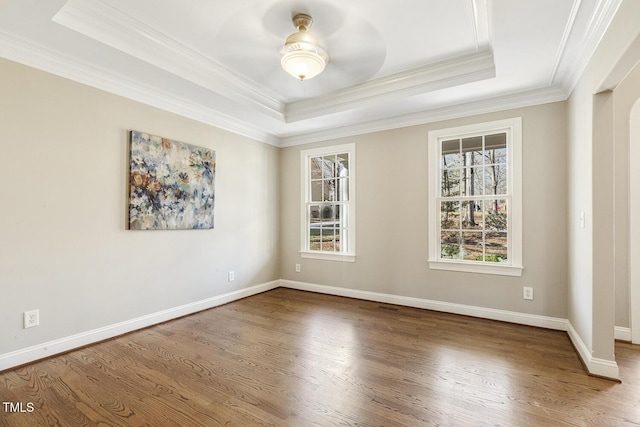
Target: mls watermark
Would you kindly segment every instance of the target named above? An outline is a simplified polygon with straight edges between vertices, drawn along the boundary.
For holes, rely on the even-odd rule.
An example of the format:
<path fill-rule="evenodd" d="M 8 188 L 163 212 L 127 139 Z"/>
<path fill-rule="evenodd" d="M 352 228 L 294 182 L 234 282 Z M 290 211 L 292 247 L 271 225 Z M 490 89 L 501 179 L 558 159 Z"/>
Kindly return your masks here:
<path fill-rule="evenodd" d="M 35 408 L 34 404 L 31 402 L 2 402 L 4 412 L 9 413 L 30 413 L 34 412 Z"/>

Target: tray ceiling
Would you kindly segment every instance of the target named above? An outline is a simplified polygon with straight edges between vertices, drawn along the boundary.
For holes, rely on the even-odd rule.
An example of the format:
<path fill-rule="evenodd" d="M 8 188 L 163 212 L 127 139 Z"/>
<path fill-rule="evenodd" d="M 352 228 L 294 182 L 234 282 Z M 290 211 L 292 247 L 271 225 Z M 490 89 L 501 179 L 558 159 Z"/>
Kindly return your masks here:
<path fill-rule="evenodd" d="M 275 145 L 284 146 L 480 113 L 567 99 L 619 5 L 620 0 L 400 0 L 393 2 L 378 0 L 280 0 L 267 2 L 255 0 L 162 0 L 47 0 L 0 0 L 0 56 L 13 60 Z M 290 18 L 297 13 L 308 13 L 315 19 L 311 31 L 331 57 L 325 71 L 313 79 L 300 83 L 280 68 L 281 51 L 285 38 L 295 31 Z"/>

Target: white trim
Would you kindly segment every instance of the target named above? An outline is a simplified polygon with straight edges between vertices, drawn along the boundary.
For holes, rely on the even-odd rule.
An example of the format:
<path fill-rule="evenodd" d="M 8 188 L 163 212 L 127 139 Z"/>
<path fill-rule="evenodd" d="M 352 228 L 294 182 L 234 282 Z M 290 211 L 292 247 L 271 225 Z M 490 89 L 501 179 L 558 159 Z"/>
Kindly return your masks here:
<path fill-rule="evenodd" d="M 214 92 L 233 99 L 239 97 L 249 101 L 249 105 L 280 121 L 284 121 L 284 104 L 279 95 L 242 76 L 229 70 L 209 57 L 128 14 L 121 10 L 109 0 L 96 1 L 90 0 L 70 0 L 57 12 L 52 21 L 123 52 L 138 58 Z"/>
<path fill-rule="evenodd" d="M 331 261 L 352 262 L 356 262 L 356 255 L 347 253 L 335 253 L 312 251 L 300 251 L 301 258 L 310 259 L 314 259 Z"/>
<path fill-rule="evenodd" d="M 625 341 L 630 342 L 631 340 L 631 329 L 627 327 L 614 326 L 614 334 L 615 340 Z"/>
<path fill-rule="evenodd" d="M 574 28 L 576 19 L 582 0 L 574 0 L 566 26 L 560 43 L 558 48 L 550 76 L 548 81 L 549 87 L 555 83 L 559 83 L 556 80 L 560 63 L 565 56 L 567 44 L 569 38 Z"/>
<path fill-rule="evenodd" d="M 567 320 L 559 318 L 487 308 L 432 300 L 352 289 L 322 285 L 282 279 L 281 287 L 359 299 L 437 311 L 519 324 L 563 331 L 567 331 Z"/>
<path fill-rule="evenodd" d="M 594 358 L 584 342 L 572 325 L 570 321 L 567 321 L 567 332 L 570 339 L 583 362 L 587 370 L 590 374 L 617 380 L 619 379 L 619 369 L 616 362 L 597 358 Z"/>
<path fill-rule="evenodd" d="M 460 118 L 464 118 L 476 115 L 510 110 L 555 102 L 566 101 L 568 97 L 568 92 L 559 86 L 548 88 L 542 88 L 498 96 L 490 99 L 484 99 L 441 107 L 436 107 L 417 112 L 334 128 L 305 133 L 282 135 L 280 139 L 280 147 L 287 147 L 300 145 L 388 130 L 414 126 Z"/>
<path fill-rule="evenodd" d="M 620 380 L 619 373 L 619 368 L 617 362 L 593 357 L 592 356 L 588 371 L 590 374 L 610 379 L 616 380 Z"/>
<path fill-rule="evenodd" d="M 629 305 L 631 336 L 632 343 L 636 344 L 640 344 L 640 262 L 636 261 L 640 259 L 640 224 L 634 220 L 630 220 L 629 225 Z M 640 168 L 635 166 L 640 162 L 640 99 L 634 103 L 631 109 L 629 121 L 630 125 L 629 134 L 629 209 L 628 214 L 631 219 L 631 213 L 639 212 L 640 207 Z"/>
<path fill-rule="evenodd" d="M 577 84 L 617 11 L 623 0 L 598 0 L 597 4 L 594 8 L 591 14 L 589 23 L 584 34 L 575 34 L 574 41 L 575 46 L 570 49 L 573 53 L 572 55 L 564 54 L 560 61 L 556 71 L 556 80 L 560 81 L 563 87 L 571 93 Z"/>
<path fill-rule="evenodd" d="M 428 260 L 430 269 L 440 270 L 466 272 L 472 273 L 487 274 L 514 276 L 522 276 L 523 265 L 506 265 L 499 263 L 494 263 L 488 264 L 482 263 L 470 263 L 458 262 L 454 260 L 441 260 Z"/>
<path fill-rule="evenodd" d="M 32 42 L 15 35 L 0 30 L 0 57 L 8 59 L 34 68 L 135 101 L 210 125 L 272 145 L 279 146 L 280 140 L 276 135 L 267 132 L 258 127 L 185 98 L 181 98 L 173 93 L 167 91 L 96 66 L 80 59 Z"/>
<path fill-rule="evenodd" d="M 58 354 L 144 328 L 163 322 L 208 309 L 250 296 L 274 289 L 280 286 L 280 280 L 269 282 L 261 284 L 175 307 L 114 324 L 65 337 L 0 355 L 0 371 L 8 369 Z"/>
<path fill-rule="evenodd" d="M 476 44 L 476 50 L 490 49 L 491 45 L 491 38 L 489 26 L 488 11 L 486 0 L 472 0 L 472 7 L 474 27 L 474 32 Z"/>
<path fill-rule="evenodd" d="M 80 59 L 32 42 L 10 33 L 0 31 L 0 56 L 7 59 L 142 103 L 272 145 L 279 147 L 287 147 L 399 128 L 431 123 L 446 120 L 567 100 L 568 92 L 561 87 L 543 88 L 508 94 L 488 99 L 484 99 L 438 108 L 432 108 L 422 111 L 373 121 L 300 134 L 286 134 L 277 135 L 234 117 L 230 116 L 187 99 L 179 99 L 173 94 L 166 91 L 95 66 Z"/>
<path fill-rule="evenodd" d="M 429 229 L 429 267 L 435 269 L 500 275 L 521 276 L 523 267 L 522 256 L 522 123 L 521 116 L 513 118 L 436 130 L 428 132 L 428 150 L 430 162 L 429 166 L 428 183 L 430 214 L 428 219 Z M 440 142 L 450 138 L 458 138 L 473 135 L 487 135 L 496 132 L 506 132 L 507 155 L 508 159 L 507 168 L 507 194 L 504 198 L 509 200 L 508 228 L 508 255 L 506 264 L 494 263 L 441 259 L 440 214 L 437 205 L 440 195 Z"/>

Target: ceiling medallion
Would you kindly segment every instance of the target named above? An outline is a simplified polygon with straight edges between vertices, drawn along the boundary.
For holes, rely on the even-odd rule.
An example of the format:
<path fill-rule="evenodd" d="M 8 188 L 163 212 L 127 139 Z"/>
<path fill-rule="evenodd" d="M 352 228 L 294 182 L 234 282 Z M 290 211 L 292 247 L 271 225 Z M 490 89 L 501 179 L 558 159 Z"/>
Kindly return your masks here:
<path fill-rule="evenodd" d="M 312 17 L 305 14 L 298 14 L 293 17 L 293 23 L 299 32 L 294 33 L 287 37 L 282 53 L 284 54 L 281 60 L 281 64 L 284 70 L 294 77 L 302 81 L 310 79 L 321 73 L 325 68 L 329 58 L 326 52 L 319 46 L 316 38 L 308 32 L 313 22 Z"/>

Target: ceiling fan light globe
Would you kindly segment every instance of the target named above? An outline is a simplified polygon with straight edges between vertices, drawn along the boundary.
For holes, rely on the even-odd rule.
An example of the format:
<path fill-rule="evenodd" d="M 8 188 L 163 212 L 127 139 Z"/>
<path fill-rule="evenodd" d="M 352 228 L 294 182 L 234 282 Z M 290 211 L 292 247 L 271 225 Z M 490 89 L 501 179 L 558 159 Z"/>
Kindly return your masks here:
<path fill-rule="evenodd" d="M 318 75 L 325 69 L 326 63 L 325 59 L 317 53 L 303 50 L 298 50 L 296 51 L 288 52 L 281 58 L 281 64 L 284 70 L 294 77 L 301 80 L 308 80 Z"/>

